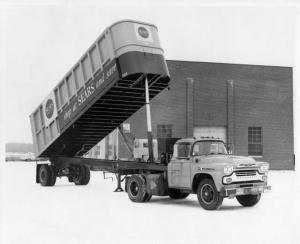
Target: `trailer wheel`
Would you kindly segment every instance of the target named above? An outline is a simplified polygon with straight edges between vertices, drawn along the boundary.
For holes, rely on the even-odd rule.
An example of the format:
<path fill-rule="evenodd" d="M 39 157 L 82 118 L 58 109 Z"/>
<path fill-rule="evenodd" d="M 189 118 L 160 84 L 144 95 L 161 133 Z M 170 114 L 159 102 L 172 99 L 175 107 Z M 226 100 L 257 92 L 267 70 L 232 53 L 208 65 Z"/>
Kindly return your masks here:
<path fill-rule="evenodd" d="M 236 196 L 237 200 L 242 206 L 247 207 L 251 207 L 257 204 L 259 201 L 261 197 L 261 194 L 256 194 L 258 195 L 244 195 Z"/>
<path fill-rule="evenodd" d="M 55 166 L 51 165 L 49 167 L 51 176 L 51 180 L 49 184 L 49 186 L 54 186 L 56 182 L 57 175 Z"/>
<path fill-rule="evenodd" d="M 128 196 L 132 202 L 142 202 L 146 200 L 146 194 L 147 194 L 146 190 L 146 186 L 143 180 L 140 176 L 136 175 L 132 175 L 128 180 L 127 185 L 127 190 Z"/>
<path fill-rule="evenodd" d="M 50 166 L 46 164 L 44 164 L 39 167 L 38 176 L 39 183 L 43 186 L 53 186 L 55 184 L 56 180 L 56 175 L 54 169 Z"/>
<path fill-rule="evenodd" d="M 78 170 L 78 174 L 74 177 L 73 178 L 73 182 L 77 185 L 87 185 L 89 183 L 90 179 L 90 171 L 88 167 L 84 165 L 80 165 L 77 169 Z"/>
<path fill-rule="evenodd" d="M 200 182 L 197 190 L 197 194 L 198 200 L 200 204 L 204 209 L 209 210 L 214 210 L 218 209 L 221 205 L 223 201 L 223 197 L 218 192 L 212 179 L 205 178 L 207 179 L 204 179 Z"/>
<path fill-rule="evenodd" d="M 179 190 L 180 189 L 169 188 L 169 197 L 172 199 L 184 199 L 188 197 L 189 195 L 189 193 L 184 193 Z"/>

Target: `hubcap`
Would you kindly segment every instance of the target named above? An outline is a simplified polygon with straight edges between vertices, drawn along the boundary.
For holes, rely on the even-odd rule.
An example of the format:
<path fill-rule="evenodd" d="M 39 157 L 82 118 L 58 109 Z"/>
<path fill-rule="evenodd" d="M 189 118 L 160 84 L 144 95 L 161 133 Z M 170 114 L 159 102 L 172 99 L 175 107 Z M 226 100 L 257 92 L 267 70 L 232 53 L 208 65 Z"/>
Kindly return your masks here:
<path fill-rule="evenodd" d="M 213 202 L 214 198 L 214 191 L 212 187 L 208 184 L 206 184 L 202 186 L 201 191 L 201 197 L 202 201 L 206 203 L 207 204 L 211 204 Z"/>

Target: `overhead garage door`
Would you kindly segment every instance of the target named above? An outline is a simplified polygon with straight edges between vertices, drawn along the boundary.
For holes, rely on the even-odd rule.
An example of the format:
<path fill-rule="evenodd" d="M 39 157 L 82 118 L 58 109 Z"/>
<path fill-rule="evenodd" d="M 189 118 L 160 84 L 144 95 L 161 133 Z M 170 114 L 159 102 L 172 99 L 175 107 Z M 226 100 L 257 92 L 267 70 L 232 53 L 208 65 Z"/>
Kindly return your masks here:
<path fill-rule="evenodd" d="M 226 142 L 226 127 L 224 126 L 196 126 L 198 127 L 194 127 L 194 129 L 193 133 L 194 137 L 198 138 L 203 137 L 213 137 L 218 138 Z"/>

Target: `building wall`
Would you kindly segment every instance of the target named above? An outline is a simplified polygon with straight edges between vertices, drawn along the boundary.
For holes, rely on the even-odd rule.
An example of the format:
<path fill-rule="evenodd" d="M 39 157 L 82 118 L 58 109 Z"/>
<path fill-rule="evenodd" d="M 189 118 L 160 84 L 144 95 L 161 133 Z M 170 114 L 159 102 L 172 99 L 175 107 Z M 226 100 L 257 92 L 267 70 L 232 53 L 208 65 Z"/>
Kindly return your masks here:
<path fill-rule="evenodd" d="M 270 162 L 272 169 L 294 169 L 293 128 L 293 85 L 292 68 L 288 67 L 261 66 L 251 65 L 229 64 L 176 61 L 167 61 L 171 77 L 170 90 L 165 89 L 151 101 L 151 110 L 153 134 L 156 139 L 157 133 L 157 124 L 173 124 L 173 130 L 172 137 L 182 138 L 192 135 L 193 127 L 198 126 L 225 126 L 232 129 L 231 134 L 234 145 L 234 154 L 248 155 L 248 127 L 260 125 L 263 129 L 263 157 L 256 159 L 258 160 Z M 146 117 L 145 106 L 126 121 L 130 125 L 132 134 L 137 138 L 147 138 Z M 122 154 L 124 147 L 120 144 L 119 153 Z M 227 86 L 232 83 L 232 90 Z"/>

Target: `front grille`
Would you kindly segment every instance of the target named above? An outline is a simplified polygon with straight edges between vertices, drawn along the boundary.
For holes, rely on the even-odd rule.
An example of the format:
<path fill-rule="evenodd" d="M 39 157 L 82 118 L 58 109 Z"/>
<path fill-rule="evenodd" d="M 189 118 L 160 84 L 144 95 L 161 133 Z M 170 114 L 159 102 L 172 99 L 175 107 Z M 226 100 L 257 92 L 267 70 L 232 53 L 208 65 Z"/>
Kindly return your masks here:
<path fill-rule="evenodd" d="M 237 171 L 235 172 L 236 176 L 255 176 L 257 171 L 255 170 L 245 170 L 243 171 Z"/>

